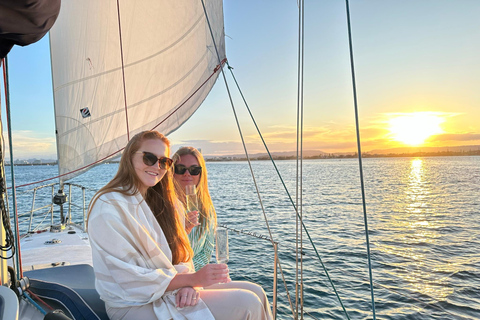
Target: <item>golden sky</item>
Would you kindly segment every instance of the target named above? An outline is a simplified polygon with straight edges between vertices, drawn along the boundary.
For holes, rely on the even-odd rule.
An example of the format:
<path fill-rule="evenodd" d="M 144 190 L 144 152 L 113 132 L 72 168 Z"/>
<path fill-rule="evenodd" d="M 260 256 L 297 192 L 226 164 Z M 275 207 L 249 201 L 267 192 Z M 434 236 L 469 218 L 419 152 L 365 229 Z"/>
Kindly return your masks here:
<path fill-rule="evenodd" d="M 415 0 L 394 1 L 371 0 L 350 3 L 356 83 L 362 151 L 418 146 L 425 147 L 480 145 L 480 40 L 480 1 L 456 0 L 419 1 Z M 244 1 L 224 1 L 224 8 L 227 57 L 246 100 L 271 151 L 292 151 L 296 149 L 298 50 L 298 10 L 296 1 Z M 303 149 L 330 152 L 356 152 L 356 140 L 352 82 L 344 1 L 313 1 L 306 4 L 305 21 L 305 55 L 303 91 Z M 15 47 L 10 54 L 12 62 L 11 75 L 21 86 L 12 88 L 12 121 L 14 129 L 15 158 L 38 157 L 55 158 L 56 154 L 48 43 L 45 36 L 40 42 L 24 48 Z M 223 155 L 243 153 L 243 149 L 223 80 L 220 75 L 214 88 L 203 104 L 185 125 L 169 136 L 174 145 L 194 145 L 208 155 Z M 252 153 L 265 151 L 227 69 L 225 69 L 230 89 L 248 149 Z M 12 63 L 21 61 L 21 70 Z"/>

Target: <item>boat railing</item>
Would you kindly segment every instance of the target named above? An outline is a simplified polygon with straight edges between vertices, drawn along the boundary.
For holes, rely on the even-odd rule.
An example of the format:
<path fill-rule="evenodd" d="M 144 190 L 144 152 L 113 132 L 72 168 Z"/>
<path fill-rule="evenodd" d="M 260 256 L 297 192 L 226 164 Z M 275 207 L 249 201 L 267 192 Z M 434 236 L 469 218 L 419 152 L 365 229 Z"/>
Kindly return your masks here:
<path fill-rule="evenodd" d="M 60 222 L 57 216 L 55 221 L 55 214 L 59 212 L 54 203 L 55 189 L 59 189 L 59 183 L 51 183 L 53 184 L 42 185 L 29 190 L 16 191 L 18 196 L 31 197 L 31 203 L 30 210 L 22 213 L 18 213 L 19 218 L 28 216 L 28 227 L 27 234 L 44 231 L 40 229 L 46 218 L 50 217 L 50 225 Z M 65 203 L 62 204 L 63 208 L 61 210 L 65 209 L 65 224 L 69 225 L 73 224 L 86 231 L 86 215 L 88 211 L 88 207 L 89 199 L 86 197 L 91 197 L 97 191 L 78 184 L 72 183 L 64 183 L 63 192 L 67 195 Z M 252 237 L 266 241 L 271 243 L 274 255 L 273 268 L 273 285 L 272 294 L 273 292 L 272 305 L 275 319 L 276 318 L 277 308 L 278 262 L 278 242 L 273 241 L 267 236 L 246 230 L 242 229 L 236 229 L 220 223 L 219 227 L 226 228 L 234 234 Z M 19 222 L 25 226 L 27 221 Z M 44 217 L 35 222 L 35 218 Z M 34 222 L 37 226 L 33 226 Z"/>
<path fill-rule="evenodd" d="M 254 238 L 265 240 L 271 243 L 273 247 L 274 253 L 274 264 L 273 268 L 274 272 L 273 279 L 273 295 L 272 304 L 273 314 L 273 318 L 276 319 L 277 303 L 277 298 L 278 268 L 277 270 L 278 264 L 278 242 L 274 241 L 267 236 L 253 232 L 242 229 L 237 229 L 229 227 L 224 224 L 219 224 L 218 227 L 224 228 L 237 234 L 241 234 L 247 236 L 256 237 Z"/>
<path fill-rule="evenodd" d="M 86 224 L 87 212 L 86 192 L 87 188 L 81 185 L 70 183 L 65 183 L 68 187 L 68 211 L 69 221 L 72 222 L 72 206 L 78 208 L 82 210 L 82 221 L 81 226 L 83 227 L 83 231 L 87 232 L 86 231 L 87 222 Z M 80 188 L 82 192 L 82 205 L 80 206 L 76 204 L 72 201 L 72 187 L 76 188 Z"/>
<path fill-rule="evenodd" d="M 53 184 L 42 185 L 29 190 L 17 191 L 17 196 L 24 196 L 28 195 L 31 199 L 31 203 L 30 210 L 18 213 L 19 220 L 20 218 L 28 216 L 28 228 L 25 233 L 34 233 L 43 223 L 48 216 L 50 217 L 50 225 L 55 225 L 55 206 L 53 200 L 55 193 L 55 189 L 59 187 L 59 183 L 51 183 Z M 77 184 L 69 183 L 65 183 L 64 190 L 66 186 L 68 196 L 65 203 L 61 206 L 67 206 L 66 219 L 66 224 L 76 224 L 86 232 L 86 215 L 87 209 L 86 192 L 87 188 Z M 81 210 L 83 218 L 79 222 L 79 219 L 73 220 L 72 217 L 72 213 Z M 76 199 L 79 197 L 73 195 L 77 194 L 74 192 L 75 188 L 79 189 L 81 192 L 80 200 Z M 33 226 L 35 218 L 43 216 L 43 219 L 39 222 L 35 222 L 35 226 Z M 26 225 L 27 221 L 23 220 L 20 224 Z M 42 190 L 48 188 L 48 195 Z M 81 200 L 81 205 L 77 203 Z"/>

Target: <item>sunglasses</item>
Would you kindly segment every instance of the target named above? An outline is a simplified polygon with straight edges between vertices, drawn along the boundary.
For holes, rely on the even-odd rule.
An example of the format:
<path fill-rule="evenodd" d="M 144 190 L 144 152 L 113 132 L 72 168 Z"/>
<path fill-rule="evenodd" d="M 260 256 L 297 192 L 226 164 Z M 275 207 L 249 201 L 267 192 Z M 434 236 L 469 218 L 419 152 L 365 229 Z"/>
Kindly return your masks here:
<path fill-rule="evenodd" d="M 192 166 L 187 168 L 186 166 L 182 165 L 176 165 L 175 164 L 174 169 L 175 174 L 183 175 L 188 169 L 189 174 L 193 176 L 199 175 L 201 173 L 202 169 L 202 167 L 200 166 Z"/>
<path fill-rule="evenodd" d="M 150 152 L 143 151 L 139 151 L 134 153 L 143 154 L 143 160 L 144 164 L 148 166 L 152 166 L 156 164 L 158 160 L 158 164 L 161 169 L 168 170 L 172 166 L 173 162 L 173 160 L 167 157 L 163 157 L 157 158 L 158 157 L 154 154 Z"/>

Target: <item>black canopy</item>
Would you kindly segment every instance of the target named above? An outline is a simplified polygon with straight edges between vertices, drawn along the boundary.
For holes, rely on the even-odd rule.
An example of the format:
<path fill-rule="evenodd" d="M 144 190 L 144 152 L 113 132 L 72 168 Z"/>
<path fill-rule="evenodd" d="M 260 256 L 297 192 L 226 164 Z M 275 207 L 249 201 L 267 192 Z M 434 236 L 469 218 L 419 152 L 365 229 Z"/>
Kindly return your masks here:
<path fill-rule="evenodd" d="M 55 22 L 60 10 L 60 0 L 0 0 L 0 60 L 5 57 L 14 45 L 26 46 L 39 40 L 48 32 Z"/>

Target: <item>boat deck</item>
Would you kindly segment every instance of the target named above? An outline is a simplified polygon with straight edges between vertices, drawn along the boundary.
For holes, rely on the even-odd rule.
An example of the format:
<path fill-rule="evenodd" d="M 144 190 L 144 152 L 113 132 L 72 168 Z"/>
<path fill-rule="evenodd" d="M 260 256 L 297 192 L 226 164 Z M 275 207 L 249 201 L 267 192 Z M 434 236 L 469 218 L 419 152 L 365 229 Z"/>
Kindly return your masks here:
<path fill-rule="evenodd" d="M 49 230 L 30 234 L 21 239 L 21 246 L 22 266 L 24 271 L 33 270 L 65 265 L 87 264 L 92 265 L 92 260 L 91 249 L 87 233 L 82 230 L 78 225 L 68 225 L 63 229 L 58 228 L 55 233 Z"/>

